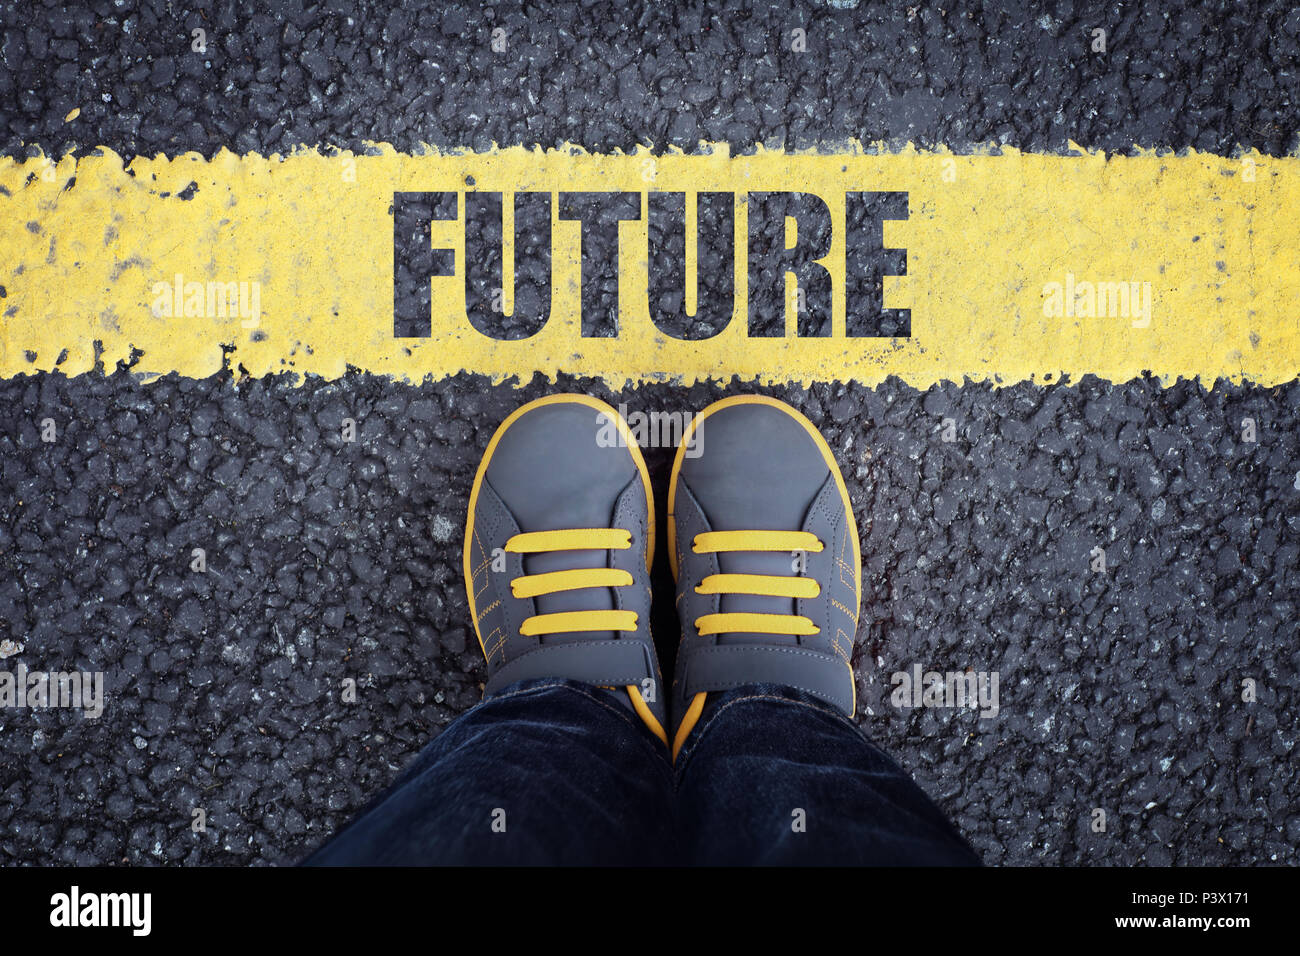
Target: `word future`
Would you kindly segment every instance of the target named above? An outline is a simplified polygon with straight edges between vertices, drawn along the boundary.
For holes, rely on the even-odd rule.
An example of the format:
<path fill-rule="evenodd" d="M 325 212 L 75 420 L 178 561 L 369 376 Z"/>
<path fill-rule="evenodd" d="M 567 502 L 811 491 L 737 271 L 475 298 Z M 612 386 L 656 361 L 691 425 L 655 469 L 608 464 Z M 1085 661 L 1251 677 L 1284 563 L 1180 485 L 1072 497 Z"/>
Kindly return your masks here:
<path fill-rule="evenodd" d="M 907 250 L 884 247 L 882 221 L 908 219 L 907 192 L 844 192 L 844 256 L 830 261 L 834 220 L 825 198 L 810 192 L 700 192 L 696 194 L 697 293 L 695 313 L 686 316 L 686 192 L 514 192 L 514 298 L 510 322 L 516 334 L 498 335 L 507 258 L 504 239 L 503 192 L 394 192 L 394 334 L 398 337 L 427 337 L 432 334 L 433 278 L 462 276 L 465 283 L 466 319 L 480 333 L 495 338 L 524 338 L 537 333 L 551 316 L 554 271 L 561 254 L 552 237 L 552 221 L 580 222 L 580 260 L 581 336 L 608 339 L 619 336 L 619 223 L 640 220 L 645 206 L 647 246 L 634 251 L 634 261 L 644 262 L 647 311 L 659 332 L 677 339 L 710 339 L 729 324 L 736 310 L 737 204 L 746 205 L 745 268 L 749 337 L 784 337 L 787 309 L 796 315 L 796 336 L 830 336 L 833 300 L 843 297 L 846 337 L 909 337 L 910 311 L 883 308 L 883 276 L 906 274 Z M 464 262 L 457 262 L 457 249 L 433 247 L 431 226 L 437 222 L 463 222 Z M 787 297 L 786 275 L 794 275 L 797 292 Z"/>

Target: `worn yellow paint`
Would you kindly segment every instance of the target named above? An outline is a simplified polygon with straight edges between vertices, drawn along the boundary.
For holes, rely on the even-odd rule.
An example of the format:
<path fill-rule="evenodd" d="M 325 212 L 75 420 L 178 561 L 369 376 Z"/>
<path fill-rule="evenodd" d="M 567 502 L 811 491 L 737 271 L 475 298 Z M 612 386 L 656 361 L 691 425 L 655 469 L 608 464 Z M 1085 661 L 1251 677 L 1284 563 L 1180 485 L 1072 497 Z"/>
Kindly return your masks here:
<path fill-rule="evenodd" d="M 222 368 L 222 342 L 236 347 L 230 363 L 254 375 L 285 371 L 339 377 L 348 365 L 412 380 L 470 370 L 500 379 L 561 371 L 624 380 L 758 379 L 765 382 L 852 379 L 874 384 L 893 374 L 921 388 L 941 380 L 1039 381 L 1065 374 L 1125 381 L 1148 370 L 1168 381 L 1189 377 L 1280 383 L 1300 374 L 1300 157 L 1207 155 L 1037 155 L 1010 150 L 974 155 L 905 151 L 730 156 L 724 145 L 703 156 L 593 155 L 575 150 L 406 155 L 380 145 L 372 154 L 216 155 L 122 159 L 108 151 L 62 160 L 0 158 L 0 376 L 56 368 L 73 375 L 93 369 L 98 341 L 106 368 L 142 349 L 134 371 L 204 377 Z M 738 203 L 737 314 L 726 330 L 706 341 L 684 343 L 659 333 L 647 317 L 645 220 L 622 225 L 619 337 L 587 340 L 578 336 L 578 222 L 555 222 L 554 306 L 548 325 L 532 339 L 504 343 L 481 336 L 465 321 L 462 278 L 434 278 L 432 338 L 393 338 L 391 194 L 398 190 L 464 190 L 467 175 L 479 190 L 809 190 L 829 201 L 836 231 L 828 266 L 838 282 L 832 338 L 749 339 L 745 325 L 744 205 Z M 885 224 L 886 245 L 908 249 L 908 276 L 885 280 L 885 305 L 912 310 L 912 337 L 900 340 L 844 338 L 842 193 L 847 190 L 903 190 L 910 194 L 910 219 Z M 244 328 L 239 318 L 158 318 L 152 311 L 154 285 L 180 274 L 188 281 L 260 282 L 260 327 Z M 1124 318 L 1046 317 L 1043 290 L 1071 273 L 1080 280 L 1151 282 L 1153 319 L 1145 329 Z M 435 223 L 434 239 L 464 253 L 461 226 Z M 187 201 L 176 196 L 192 182 L 198 189 Z"/>

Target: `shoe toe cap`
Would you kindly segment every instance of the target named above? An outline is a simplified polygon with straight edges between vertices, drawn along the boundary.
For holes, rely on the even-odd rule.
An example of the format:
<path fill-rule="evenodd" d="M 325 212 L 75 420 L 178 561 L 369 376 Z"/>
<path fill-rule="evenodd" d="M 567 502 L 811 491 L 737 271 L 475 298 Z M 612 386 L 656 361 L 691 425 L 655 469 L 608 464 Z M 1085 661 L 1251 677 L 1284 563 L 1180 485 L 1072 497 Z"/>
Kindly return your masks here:
<path fill-rule="evenodd" d="M 619 495 L 638 474 L 636 461 L 608 414 L 601 408 L 575 401 L 558 401 L 528 409 L 502 432 L 488 464 L 484 477 L 512 513 L 523 531 L 607 526 Z"/>
<path fill-rule="evenodd" d="M 808 509 L 830 472 L 817 441 L 793 411 L 780 406 L 753 403 L 731 405 L 708 414 L 697 424 L 696 443 L 698 457 L 684 457 L 680 474 L 704 510 L 713 529 L 799 529 Z"/>

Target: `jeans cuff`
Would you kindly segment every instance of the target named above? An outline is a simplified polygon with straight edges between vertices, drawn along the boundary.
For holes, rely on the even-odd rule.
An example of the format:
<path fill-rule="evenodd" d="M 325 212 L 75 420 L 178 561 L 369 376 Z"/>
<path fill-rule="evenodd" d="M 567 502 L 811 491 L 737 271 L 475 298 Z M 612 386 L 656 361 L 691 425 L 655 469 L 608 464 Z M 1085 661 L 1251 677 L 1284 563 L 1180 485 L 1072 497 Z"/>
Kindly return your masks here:
<path fill-rule="evenodd" d="M 839 721 L 865 739 L 866 735 L 856 724 L 841 711 L 825 701 L 809 693 L 784 685 L 768 683 L 756 683 L 737 687 L 724 691 L 710 694 L 695 726 L 690 733 L 677 756 L 675 764 L 679 770 L 684 767 L 691 753 L 706 732 L 711 722 L 725 707 L 732 706 L 748 700 L 783 701 L 807 707 Z"/>
<path fill-rule="evenodd" d="M 666 753 L 664 743 L 647 726 L 631 707 L 625 689 L 614 689 L 565 678 L 549 677 L 545 678 L 530 678 L 514 682 L 483 698 L 475 709 L 506 698 L 538 694 L 542 692 L 564 690 L 583 695 L 609 708 L 621 719 L 651 743 L 656 752 L 662 756 Z"/>

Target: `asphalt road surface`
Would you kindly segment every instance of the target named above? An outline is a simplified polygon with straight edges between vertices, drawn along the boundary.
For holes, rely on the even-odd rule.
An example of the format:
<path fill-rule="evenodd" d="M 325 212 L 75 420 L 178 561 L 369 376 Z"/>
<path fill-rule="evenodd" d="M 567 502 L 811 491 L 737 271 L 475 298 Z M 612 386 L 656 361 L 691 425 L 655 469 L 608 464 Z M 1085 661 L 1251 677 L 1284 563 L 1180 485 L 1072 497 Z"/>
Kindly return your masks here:
<path fill-rule="evenodd" d="M 413 386 L 355 370 L 338 381 L 167 376 L 146 385 L 124 366 L 69 379 L 56 372 L 0 380 L 0 643 L 0 666 L 105 672 L 107 705 L 97 721 L 67 710 L 0 710 L 0 862 L 290 864 L 343 824 L 444 726 L 478 700 L 485 671 L 468 617 L 458 555 L 472 472 L 494 428 L 517 404 L 556 389 L 586 391 L 634 410 L 691 412 L 752 382 L 618 387 L 586 379 L 497 384 L 471 374 Z M 863 534 L 864 604 L 857 656 L 860 724 L 930 791 L 989 864 L 1263 864 L 1300 862 L 1300 761 L 1295 760 L 1300 659 L 1300 381 L 1272 388 L 1199 381 L 1107 383 L 1091 378 L 1045 385 L 944 384 L 921 392 L 893 378 L 874 390 L 849 382 L 757 389 L 790 401 L 823 430 L 843 469 Z M 694 148 L 698 141 L 832 148 L 845 141 L 965 150 L 997 143 L 1048 153 L 1069 148 L 1294 152 L 1300 127 L 1300 9 L 1289 3 L 953 3 L 651 6 L 628 14 L 610 3 L 504 4 L 474 10 L 436 3 L 103 3 L 0 3 L 0 156 L 111 148 L 124 156 L 390 143 L 398 149 L 575 143 L 591 150 Z M 890 705 L 890 675 L 914 666 L 999 673 L 999 714 Z M 668 654 L 675 640 L 670 595 L 658 607 L 656 635 Z M 661 495 L 672 452 L 647 451 Z M 488 36 L 505 28 L 512 55 L 489 56 Z M 1108 53 L 1085 56 L 1094 27 L 1108 29 Z M 807 52 L 792 54 L 783 40 L 795 26 L 807 30 Z M 340 439 L 343 417 L 357 421 L 357 442 Z M 205 549 L 206 573 L 190 571 L 193 547 Z M 190 51 L 193 29 L 205 30 L 206 54 Z M 358 701 L 344 704 L 338 688 L 352 677 Z M 57 441 L 41 441 L 43 419 L 55 420 Z"/>

